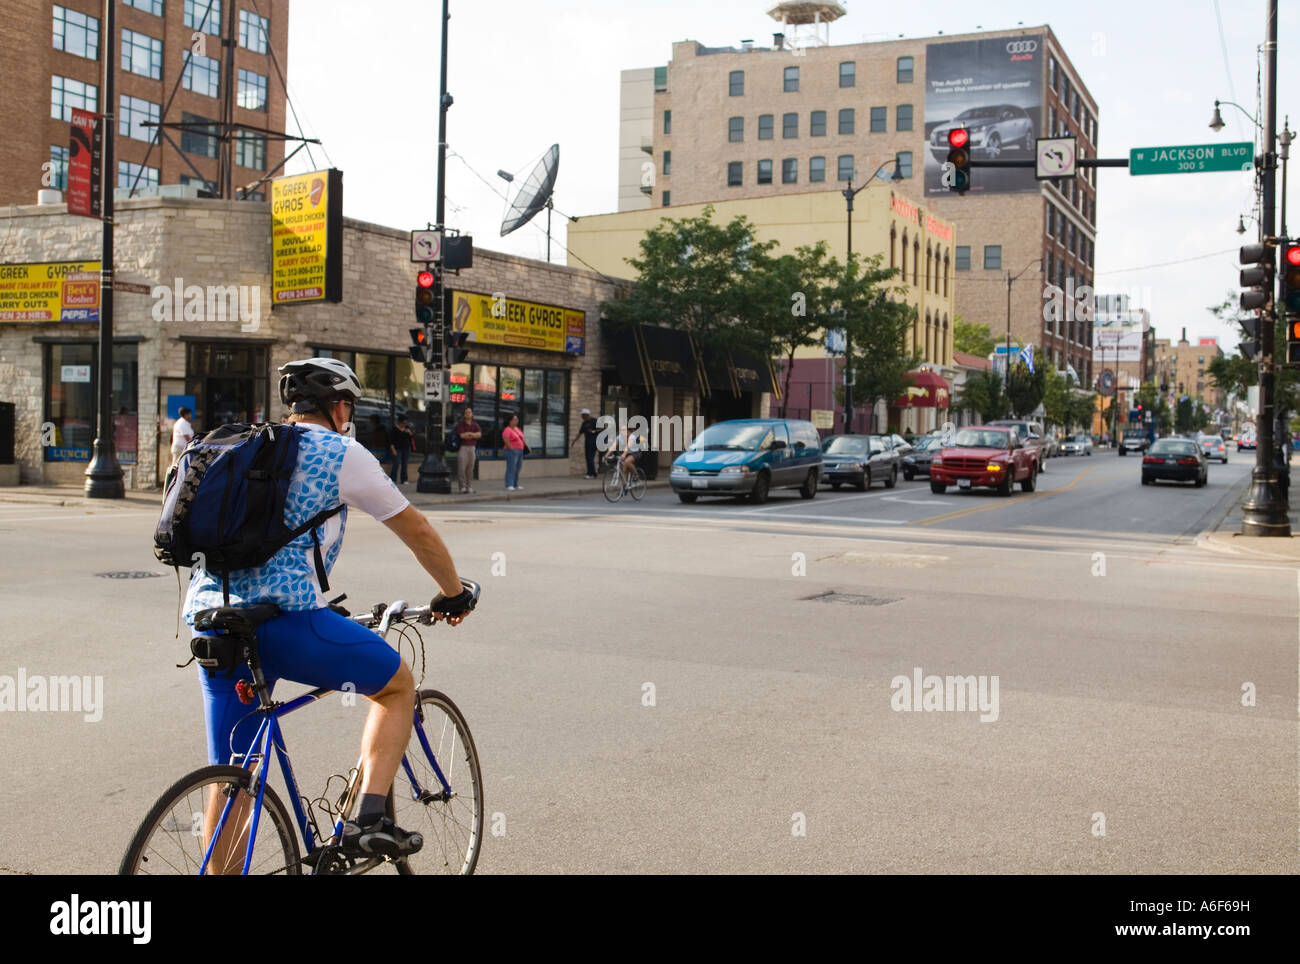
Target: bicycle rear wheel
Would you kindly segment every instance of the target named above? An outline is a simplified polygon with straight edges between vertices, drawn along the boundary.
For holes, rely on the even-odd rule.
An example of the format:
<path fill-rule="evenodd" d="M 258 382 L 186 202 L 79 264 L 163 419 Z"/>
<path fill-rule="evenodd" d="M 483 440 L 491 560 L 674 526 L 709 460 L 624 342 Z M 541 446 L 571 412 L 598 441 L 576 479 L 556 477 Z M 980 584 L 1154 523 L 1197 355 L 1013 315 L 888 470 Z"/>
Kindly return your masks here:
<path fill-rule="evenodd" d="M 255 799 L 249 791 L 252 773 L 236 766 L 208 766 L 182 777 L 160 797 L 138 828 L 119 867 L 120 875 L 197 875 L 206 850 L 203 827 L 205 810 L 211 793 L 237 798 L 222 839 L 231 839 L 228 873 L 240 873 L 247 848 L 247 835 Z M 302 869 L 298 840 L 289 813 L 272 787 L 266 786 L 249 873 L 301 875 Z M 236 826 L 235 820 L 242 809 L 242 818 Z M 218 853 L 214 848 L 214 864 Z"/>
<path fill-rule="evenodd" d="M 647 490 L 645 472 L 639 467 L 635 467 L 631 478 L 628 483 L 628 492 L 635 501 L 640 501 L 644 496 Z"/>
<path fill-rule="evenodd" d="M 396 862 L 399 874 L 473 874 L 482 842 L 483 804 L 480 766 L 475 746 L 463 714 L 447 696 L 433 689 L 424 689 L 417 692 L 419 712 L 409 740 L 405 759 L 415 776 L 419 791 L 414 788 L 405 766 L 399 767 L 392 789 L 396 823 L 406 831 L 422 833 L 425 842 L 419 852 Z M 452 790 L 446 800 L 433 766 L 434 759 Z M 421 727 L 433 756 L 432 761 L 418 738 Z"/>
<path fill-rule="evenodd" d="M 602 488 L 604 496 L 610 503 L 615 503 L 621 499 L 624 488 L 624 482 L 621 471 L 617 467 L 608 471 L 605 475 L 602 482 Z"/>

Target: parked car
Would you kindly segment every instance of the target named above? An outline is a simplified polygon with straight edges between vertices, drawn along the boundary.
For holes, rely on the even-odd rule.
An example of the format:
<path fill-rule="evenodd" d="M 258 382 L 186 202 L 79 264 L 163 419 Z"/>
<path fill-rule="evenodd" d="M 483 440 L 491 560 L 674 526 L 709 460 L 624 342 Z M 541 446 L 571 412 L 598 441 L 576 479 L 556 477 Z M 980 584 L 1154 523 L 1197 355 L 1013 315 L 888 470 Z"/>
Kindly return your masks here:
<path fill-rule="evenodd" d="M 1044 452 L 1045 458 L 1054 458 L 1060 455 L 1060 440 L 1054 433 L 1048 433 L 1044 439 Z"/>
<path fill-rule="evenodd" d="M 1227 447 L 1223 439 L 1219 436 L 1204 436 L 1200 441 L 1201 449 L 1207 460 L 1214 459 L 1226 464 L 1229 460 L 1227 454 Z"/>
<path fill-rule="evenodd" d="M 887 437 L 891 440 L 895 450 L 900 457 L 913 450 L 914 446 L 913 443 L 908 441 L 898 434 L 892 434 Z"/>
<path fill-rule="evenodd" d="M 822 479 L 837 491 L 844 484 L 851 484 L 864 491 L 878 480 L 887 488 L 894 488 L 900 471 L 898 454 L 888 436 L 872 435 L 837 435 L 826 438 L 822 444 Z"/>
<path fill-rule="evenodd" d="M 901 460 L 902 473 L 905 480 L 910 481 L 917 475 L 929 476 L 932 458 L 943 448 L 943 440 L 941 436 L 935 435 L 919 440 L 913 451 L 904 455 Z"/>
<path fill-rule="evenodd" d="M 1015 483 L 1019 482 L 1025 492 L 1034 492 L 1038 474 L 1041 470 L 1041 448 L 1028 446 L 1020 441 L 1014 426 L 976 426 L 961 429 L 957 432 L 952 445 L 943 448 L 931 459 L 930 490 L 936 494 L 945 493 L 948 485 L 957 485 L 959 489 L 992 487 L 1002 496 L 1011 496 Z"/>
<path fill-rule="evenodd" d="M 1013 427 L 1016 431 L 1021 445 L 1034 451 L 1038 464 L 1038 471 L 1045 471 L 1044 463 L 1046 459 L 1044 438 L 1046 433 L 1041 423 L 1025 419 L 1002 419 L 989 422 L 988 426 L 999 427 Z"/>
<path fill-rule="evenodd" d="M 802 498 L 815 498 L 822 469 L 821 442 L 816 430 L 810 421 L 771 419 L 740 419 L 715 423 L 696 436 L 689 448 L 675 459 L 670 470 L 670 485 L 682 503 L 694 503 L 699 495 L 742 496 L 756 504 L 765 502 L 772 488 L 797 488 Z"/>
<path fill-rule="evenodd" d="M 1237 451 L 1239 452 L 1244 449 L 1249 450 L 1257 450 L 1257 441 L 1255 436 L 1243 436 L 1237 439 Z"/>
<path fill-rule="evenodd" d="M 1062 445 L 1062 455 L 1092 455 L 1092 440 L 1090 436 L 1086 434 L 1076 434 L 1066 439 Z"/>
<path fill-rule="evenodd" d="M 1150 443 L 1146 430 L 1140 429 L 1126 429 L 1123 433 L 1122 441 L 1118 448 L 1118 455 L 1123 456 L 1131 452 L 1145 453 Z"/>
<path fill-rule="evenodd" d="M 1035 138 L 1033 120 L 1023 108 L 1013 105 L 995 105 L 967 109 L 948 122 L 936 126 L 931 133 L 930 148 L 932 155 L 940 161 L 945 161 L 949 150 L 948 133 L 952 128 L 965 127 L 969 133 L 969 145 L 972 157 L 983 156 L 991 159 L 999 157 L 1008 146 L 1015 145 L 1025 152 L 1033 151 Z"/>
<path fill-rule="evenodd" d="M 1157 440 L 1143 457 L 1141 469 L 1141 483 L 1148 486 L 1158 480 L 1191 481 L 1197 487 L 1204 487 L 1208 478 L 1207 463 L 1201 446 L 1191 440 L 1166 438 Z"/>

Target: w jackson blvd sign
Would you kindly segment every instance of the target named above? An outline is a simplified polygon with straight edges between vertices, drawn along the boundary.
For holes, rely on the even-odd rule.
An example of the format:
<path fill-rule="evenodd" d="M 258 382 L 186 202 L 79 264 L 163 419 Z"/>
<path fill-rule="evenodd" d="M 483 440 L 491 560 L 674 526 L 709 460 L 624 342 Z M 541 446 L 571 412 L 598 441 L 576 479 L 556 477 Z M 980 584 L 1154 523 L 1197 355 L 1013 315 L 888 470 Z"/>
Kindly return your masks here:
<path fill-rule="evenodd" d="M 1139 175 L 1223 171 L 1253 171 L 1253 145 L 1250 141 L 1197 145 L 1137 148 L 1130 150 L 1129 169 L 1131 175 Z"/>

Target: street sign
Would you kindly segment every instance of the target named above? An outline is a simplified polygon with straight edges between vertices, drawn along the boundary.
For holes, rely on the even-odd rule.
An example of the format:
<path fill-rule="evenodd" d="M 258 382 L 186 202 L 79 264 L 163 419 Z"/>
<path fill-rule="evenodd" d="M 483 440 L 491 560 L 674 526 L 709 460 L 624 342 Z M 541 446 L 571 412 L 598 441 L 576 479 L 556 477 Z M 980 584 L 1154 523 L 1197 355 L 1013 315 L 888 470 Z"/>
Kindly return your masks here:
<path fill-rule="evenodd" d="M 1041 179 L 1060 177 L 1077 177 L 1077 139 L 1072 137 L 1036 138 L 1036 178 Z"/>
<path fill-rule="evenodd" d="M 811 409 L 811 419 L 815 428 L 828 430 L 833 428 L 834 422 L 834 411 L 830 410 Z"/>
<path fill-rule="evenodd" d="M 1130 151 L 1129 170 L 1131 175 L 1142 175 L 1223 171 L 1254 171 L 1253 143 L 1249 142 L 1232 143 L 1135 148 Z"/>
<path fill-rule="evenodd" d="M 442 380 L 442 373 L 439 369 L 426 368 L 424 377 L 425 391 L 425 397 L 426 401 L 443 401 Z"/>
<path fill-rule="evenodd" d="M 428 262 L 437 261 L 441 259 L 443 233 L 433 230 L 413 230 L 410 235 L 411 245 L 411 262 Z"/>
<path fill-rule="evenodd" d="M 1099 387 L 1102 395 L 1107 396 L 1113 394 L 1115 387 L 1115 375 L 1111 370 L 1106 369 L 1101 372 L 1099 380 Z"/>

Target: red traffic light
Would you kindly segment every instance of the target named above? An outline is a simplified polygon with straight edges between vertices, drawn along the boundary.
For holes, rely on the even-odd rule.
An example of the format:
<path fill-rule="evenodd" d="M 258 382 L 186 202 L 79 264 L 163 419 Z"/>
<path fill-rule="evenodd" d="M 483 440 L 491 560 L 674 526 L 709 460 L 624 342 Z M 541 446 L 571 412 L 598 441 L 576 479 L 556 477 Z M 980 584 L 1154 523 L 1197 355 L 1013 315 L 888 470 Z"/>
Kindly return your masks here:
<path fill-rule="evenodd" d="M 417 283 L 419 287 L 426 288 L 432 287 L 434 283 L 434 273 L 427 271 L 421 271 L 417 276 Z"/>
<path fill-rule="evenodd" d="M 963 128 L 953 128 L 948 133 L 948 141 L 950 146 L 956 148 L 966 147 L 969 139 L 969 132 Z"/>
<path fill-rule="evenodd" d="M 1287 251 L 1285 256 L 1288 264 L 1291 265 L 1300 266 L 1300 246 L 1292 246 Z"/>

